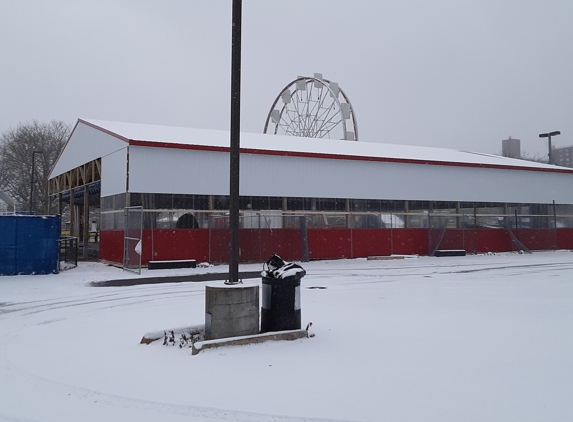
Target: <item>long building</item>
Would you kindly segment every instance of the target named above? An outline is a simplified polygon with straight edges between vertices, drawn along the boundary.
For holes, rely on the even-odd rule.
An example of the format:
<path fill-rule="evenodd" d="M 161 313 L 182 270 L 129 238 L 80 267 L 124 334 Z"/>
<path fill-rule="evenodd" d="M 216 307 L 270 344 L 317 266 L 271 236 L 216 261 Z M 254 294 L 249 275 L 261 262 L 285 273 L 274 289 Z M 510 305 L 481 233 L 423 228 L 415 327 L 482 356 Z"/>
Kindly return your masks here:
<path fill-rule="evenodd" d="M 573 204 L 573 169 L 491 155 L 436 148 L 242 133 L 240 170 L 241 220 L 240 244 L 242 261 L 262 261 L 275 251 L 287 259 L 300 259 L 307 244 L 311 259 L 337 258 L 397 254 L 431 254 L 436 249 L 464 249 L 470 252 L 504 251 L 519 248 L 540 249 L 573 248 L 571 209 Z M 226 262 L 228 257 L 229 159 L 229 132 L 79 119 L 50 176 L 50 195 L 72 206 L 72 234 L 85 235 L 90 221 L 88 204 L 100 204 L 100 258 L 112 262 L 133 259 L 134 250 L 140 250 L 143 264 L 151 260 L 195 259 L 199 261 Z"/>

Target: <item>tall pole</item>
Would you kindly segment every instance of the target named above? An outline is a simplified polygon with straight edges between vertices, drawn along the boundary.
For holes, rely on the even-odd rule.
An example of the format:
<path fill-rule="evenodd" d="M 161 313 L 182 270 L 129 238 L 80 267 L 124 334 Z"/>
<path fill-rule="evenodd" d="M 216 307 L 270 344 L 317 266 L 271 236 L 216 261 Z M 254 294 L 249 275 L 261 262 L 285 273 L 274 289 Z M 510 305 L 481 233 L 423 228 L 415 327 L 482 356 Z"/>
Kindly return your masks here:
<path fill-rule="evenodd" d="M 29 208 L 30 214 L 33 210 L 33 189 L 34 185 L 35 169 L 35 156 L 36 154 L 40 154 L 43 152 L 34 150 L 32 154 L 32 169 L 31 173 L 30 192 L 30 201 Z"/>
<path fill-rule="evenodd" d="M 229 278 L 226 284 L 240 284 L 238 267 L 239 259 L 239 169 L 240 143 L 240 94 L 241 72 L 241 32 L 242 10 L 242 0 L 233 0 L 232 11 L 232 52 L 231 75 L 231 119 L 230 142 L 230 221 L 229 226 L 230 230 L 229 253 Z"/>

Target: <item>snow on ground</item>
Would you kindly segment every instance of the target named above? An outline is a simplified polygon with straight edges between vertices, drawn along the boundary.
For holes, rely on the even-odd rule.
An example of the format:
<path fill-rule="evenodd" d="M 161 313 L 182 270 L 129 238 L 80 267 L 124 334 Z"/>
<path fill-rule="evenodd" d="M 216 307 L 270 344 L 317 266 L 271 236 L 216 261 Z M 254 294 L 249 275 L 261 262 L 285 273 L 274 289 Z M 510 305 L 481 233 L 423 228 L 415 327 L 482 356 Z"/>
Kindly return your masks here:
<path fill-rule="evenodd" d="M 0 277 L 0 421 L 310 421 L 317 420 L 384 421 L 572 421 L 573 415 L 573 252 L 561 251 L 528 255 L 510 254 L 441 258 L 423 257 L 389 261 L 345 260 L 304 263 L 307 275 L 302 281 L 302 325 L 312 321 L 315 338 L 206 350 L 192 357 L 190 349 L 138 344 L 146 332 L 204 323 L 204 283 L 179 283 L 122 287 L 90 287 L 88 282 L 137 276 L 99 263 L 80 263 L 80 267 L 57 275 Z M 202 272 L 225 271 L 226 267 L 162 271 L 170 275 Z M 241 266 L 241 272 L 261 269 L 260 265 Z M 319 286 L 327 289 L 306 289 Z"/>

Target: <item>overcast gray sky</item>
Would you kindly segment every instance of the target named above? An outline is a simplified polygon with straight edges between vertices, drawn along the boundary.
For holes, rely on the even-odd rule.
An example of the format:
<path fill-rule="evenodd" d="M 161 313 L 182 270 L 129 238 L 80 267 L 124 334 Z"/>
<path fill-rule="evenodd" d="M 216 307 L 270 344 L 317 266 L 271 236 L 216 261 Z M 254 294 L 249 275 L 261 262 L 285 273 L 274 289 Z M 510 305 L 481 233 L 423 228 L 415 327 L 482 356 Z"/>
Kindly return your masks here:
<path fill-rule="evenodd" d="M 322 72 L 325 78 L 338 82 L 352 102 L 357 117 L 361 141 L 445 147 L 491 153 L 501 152 L 501 140 L 509 136 L 522 139 L 522 152 L 547 156 L 547 142 L 538 138 L 538 133 L 559 130 L 563 133 L 553 141 L 557 147 L 573 145 L 573 1 L 569 0 L 280 0 L 243 0 L 242 131 L 261 133 L 270 106 L 283 87 L 298 76 Z M 55 119 L 74 124 L 77 117 L 228 130 L 230 123 L 231 0 L 0 0 L 0 133 L 32 119 L 44 121 Z"/>

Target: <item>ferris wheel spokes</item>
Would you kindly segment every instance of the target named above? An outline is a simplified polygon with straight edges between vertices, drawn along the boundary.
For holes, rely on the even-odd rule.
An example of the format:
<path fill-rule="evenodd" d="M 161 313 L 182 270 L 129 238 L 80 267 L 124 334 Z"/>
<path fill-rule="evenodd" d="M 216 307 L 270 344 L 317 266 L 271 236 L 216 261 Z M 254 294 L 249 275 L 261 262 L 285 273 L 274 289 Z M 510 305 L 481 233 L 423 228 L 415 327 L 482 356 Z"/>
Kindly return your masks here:
<path fill-rule="evenodd" d="M 358 140 L 356 121 L 353 109 L 347 97 L 337 83 L 323 79 L 321 74 L 315 74 L 314 77 L 299 77 L 284 88 L 275 100 L 267 117 L 264 132 L 268 133 L 270 129 L 275 134 L 282 134 L 294 136 L 333 138 L 352 140 Z M 282 106 L 279 110 L 274 107 L 282 99 Z M 351 125 L 352 131 L 347 131 L 347 119 Z M 275 124 L 274 130 L 269 128 L 269 124 Z M 340 102 L 340 94 L 346 102 Z"/>

